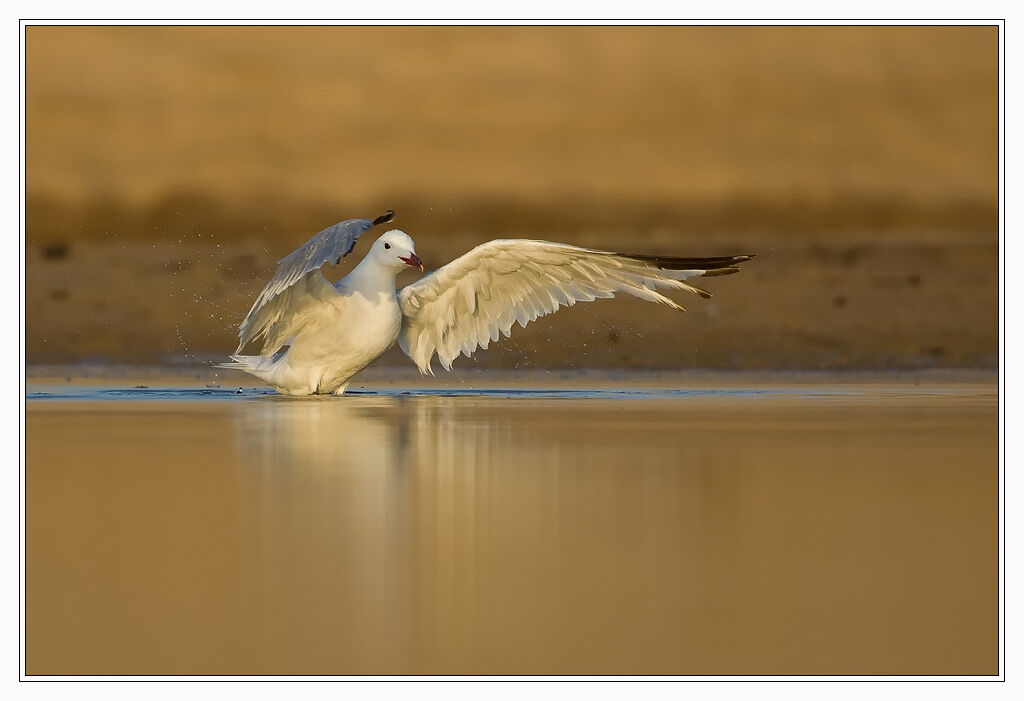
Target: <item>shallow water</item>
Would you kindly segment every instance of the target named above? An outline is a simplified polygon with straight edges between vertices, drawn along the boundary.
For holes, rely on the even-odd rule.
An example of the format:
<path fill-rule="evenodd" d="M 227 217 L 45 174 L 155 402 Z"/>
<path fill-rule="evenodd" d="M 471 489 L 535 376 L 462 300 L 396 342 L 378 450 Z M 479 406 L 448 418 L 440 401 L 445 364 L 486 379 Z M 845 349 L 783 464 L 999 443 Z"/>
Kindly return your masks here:
<path fill-rule="evenodd" d="M 381 673 L 620 674 L 996 674 L 998 647 L 998 399 L 993 385 L 758 386 L 683 390 L 672 387 L 477 389 L 372 388 L 341 398 L 292 399 L 247 389 L 65 385 L 29 386 L 26 485 L 26 661 L 28 674 L 377 674 Z"/>

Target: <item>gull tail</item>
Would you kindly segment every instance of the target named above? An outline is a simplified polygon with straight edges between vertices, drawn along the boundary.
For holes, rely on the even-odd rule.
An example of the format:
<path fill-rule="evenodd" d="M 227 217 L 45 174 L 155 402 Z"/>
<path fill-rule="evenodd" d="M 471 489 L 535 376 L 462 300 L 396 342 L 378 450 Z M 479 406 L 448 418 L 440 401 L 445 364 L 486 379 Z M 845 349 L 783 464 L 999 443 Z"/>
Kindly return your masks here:
<path fill-rule="evenodd" d="M 223 369 L 231 369 L 240 370 L 251 373 L 259 365 L 259 361 L 266 359 L 259 356 L 250 356 L 231 354 L 229 362 L 218 363 L 215 367 Z"/>
<path fill-rule="evenodd" d="M 272 384 L 276 384 L 277 375 L 281 368 L 277 364 L 278 356 L 251 356 L 234 354 L 229 356 L 231 358 L 230 362 L 219 363 L 215 367 L 223 369 L 240 370 Z"/>

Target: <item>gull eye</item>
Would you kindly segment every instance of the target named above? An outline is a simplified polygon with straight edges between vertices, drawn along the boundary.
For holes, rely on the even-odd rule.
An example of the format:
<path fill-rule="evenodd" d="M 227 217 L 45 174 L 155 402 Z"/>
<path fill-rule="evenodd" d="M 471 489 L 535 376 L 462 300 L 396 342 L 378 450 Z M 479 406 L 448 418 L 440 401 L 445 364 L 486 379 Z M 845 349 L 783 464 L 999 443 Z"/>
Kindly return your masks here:
<path fill-rule="evenodd" d="M 390 249 L 391 247 L 389 243 L 384 243 L 384 248 L 386 249 Z"/>

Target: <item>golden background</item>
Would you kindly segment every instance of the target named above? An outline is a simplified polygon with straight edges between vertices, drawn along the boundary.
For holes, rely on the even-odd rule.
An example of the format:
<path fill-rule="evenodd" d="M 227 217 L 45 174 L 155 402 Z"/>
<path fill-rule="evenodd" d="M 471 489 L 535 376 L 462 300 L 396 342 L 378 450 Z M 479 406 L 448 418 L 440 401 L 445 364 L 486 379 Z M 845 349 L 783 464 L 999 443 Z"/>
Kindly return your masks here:
<path fill-rule="evenodd" d="M 235 327 L 281 257 L 334 221 L 394 210 L 430 270 L 490 237 L 524 236 L 632 252 L 700 255 L 757 252 L 740 275 L 710 284 L 715 300 L 684 299 L 685 316 L 631 300 L 580 306 L 539 321 L 475 361 L 485 365 L 833 368 L 995 367 L 998 355 L 998 31 L 988 27 L 33 27 L 26 29 L 27 349 L 29 363 L 92 361 L 202 364 L 233 350 Z M 333 280 L 351 266 L 324 270 Z"/>

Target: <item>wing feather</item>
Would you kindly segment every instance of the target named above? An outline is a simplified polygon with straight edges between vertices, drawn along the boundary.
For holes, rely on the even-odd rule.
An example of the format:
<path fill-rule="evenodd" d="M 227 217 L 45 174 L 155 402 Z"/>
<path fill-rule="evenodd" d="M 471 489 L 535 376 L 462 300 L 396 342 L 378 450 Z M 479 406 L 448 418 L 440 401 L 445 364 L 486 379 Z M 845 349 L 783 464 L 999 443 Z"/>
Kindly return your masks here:
<path fill-rule="evenodd" d="M 586 249 L 564 244 L 530 240 L 496 240 L 484 244 L 399 291 L 399 300 L 404 318 L 398 344 L 423 373 L 432 373 L 431 363 L 435 353 L 448 371 L 457 355 L 469 355 L 503 335 L 508 337 L 515 322 L 522 326 L 563 306 L 612 297 L 619 291 L 677 309 L 684 308 L 657 290 L 680 290 L 707 297 L 711 294 L 684 281 L 690 278 L 737 272 L 737 264 L 749 260 L 754 256 L 728 256 L 712 258 L 677 258 L 638 256 Z"/>

